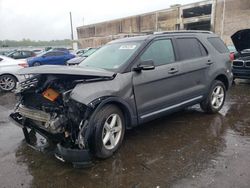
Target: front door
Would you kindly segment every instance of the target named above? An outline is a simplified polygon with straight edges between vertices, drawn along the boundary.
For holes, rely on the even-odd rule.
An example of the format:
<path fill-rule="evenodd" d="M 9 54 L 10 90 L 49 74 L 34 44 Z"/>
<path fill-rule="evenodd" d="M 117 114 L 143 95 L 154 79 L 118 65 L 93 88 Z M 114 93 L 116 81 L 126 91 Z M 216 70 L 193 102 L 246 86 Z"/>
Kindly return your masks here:
<path fill-rule="evenodd" d="M 155 70 L 147 70 L 139 72 L 134 72 L 133 79 L 134 91 L 139 119 L 141 121 L 145 121 L 162 112 L 161 110 L 177 102 L 178 98 L 176 95 L 177 92 L 181 91 L 185 83 L 178 81 L 179 70 L 180 68 L 176 61 L 172 40 L 167 38 L 163 39 L 154 40 L 142 54 L 139 59 L 137 63 L 149 60 L 153 60 L 155 66 Z"/>

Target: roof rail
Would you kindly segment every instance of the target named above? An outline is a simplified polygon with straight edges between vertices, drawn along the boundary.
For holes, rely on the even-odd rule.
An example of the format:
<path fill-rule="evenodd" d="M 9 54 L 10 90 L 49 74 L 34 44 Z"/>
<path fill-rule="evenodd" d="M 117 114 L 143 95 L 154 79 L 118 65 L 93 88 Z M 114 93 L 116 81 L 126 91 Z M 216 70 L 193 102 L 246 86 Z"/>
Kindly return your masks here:
<path fill-rule="evenodd" d="M 155 32 L 152 34 L 157 34 L 155 35 L 160 34 L 165 34 L 180 33 L 201 33 L 208 34 L 212 34 L 214 33 L 210 31 L 198 30 L 174 30 L 172 31 L 167 31 Z"/>

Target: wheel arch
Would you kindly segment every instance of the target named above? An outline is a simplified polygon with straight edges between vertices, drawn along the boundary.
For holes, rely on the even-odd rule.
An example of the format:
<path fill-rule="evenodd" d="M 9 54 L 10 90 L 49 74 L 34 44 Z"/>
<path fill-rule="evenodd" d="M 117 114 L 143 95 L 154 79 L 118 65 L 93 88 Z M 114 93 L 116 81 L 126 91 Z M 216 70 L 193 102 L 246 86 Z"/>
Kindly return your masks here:
<path fill-rule="evenodd" d="M 129 129 L 136 125 L 137 125 L 138 122 L 136 117 L 135 119 L 135 115 L 133 111 L 127 102 L 117 97 L 107 97 L 103 98 L 99 98 L 89 104 L 94 108 L 94 111 L 92 115 L 94 115 L 103 107 L 107 105 L 112 105 L 112 104 L 117 106 L 117 107 L 121 109 L 122 113 L 124 114 L 125 120 L 126 129 Z"/>
<path fill-rule="evenodd" d="M 1 76 L 8 75 L 12 76 L 16 79 L 17 83 L 19 80 L 16 75 L 9 73 L 4 73 L 0 75 Z"/>
<path fill-rule="evenodd" d="M 228 90 L 230 85 L 229 82 L 229 81 L 226 75 L 222 74 L 221 74 L 217 76 L 216 77 L 214 80 L 219 80 L 220 81 L 225 85 L 226 89 L 227 90 Z"/>

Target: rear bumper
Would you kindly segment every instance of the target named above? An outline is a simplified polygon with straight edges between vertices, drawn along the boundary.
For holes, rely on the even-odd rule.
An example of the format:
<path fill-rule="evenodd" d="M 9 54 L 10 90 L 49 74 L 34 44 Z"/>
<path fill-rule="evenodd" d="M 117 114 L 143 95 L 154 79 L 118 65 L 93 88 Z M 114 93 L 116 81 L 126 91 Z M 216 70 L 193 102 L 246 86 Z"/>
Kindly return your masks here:
<path fill-rule="evenodd" d="M 28 129 L 30 129 L 34 131 L 42 136 L 48 141 L 56 144 L 56 146 L 52 149 L 52 153 L 54 154 L 56 158 L 63 162 L 67 162 L 72 163 L 74 167 L 78 168 L 91 166 L 92 164 L 92 157 L 88 149 L 81 149 L 83 150 L 77 149 L 73 149 L 64 147 L 61 143 L 63 140 L 63 136 L 59 134 L 52 134 L 44 130 L 33 124 L 26 122 L 25 121 L 21 115 L 17 112 L 10 114 L 9 118 L 11 122 L 12 122 L 19 127 L 22 128 L 26 142 L 30 146 L 34 149 L 41 151 L 45 151 L 45 148 L 39 148 L 35 145 L 32 143 Z"/>

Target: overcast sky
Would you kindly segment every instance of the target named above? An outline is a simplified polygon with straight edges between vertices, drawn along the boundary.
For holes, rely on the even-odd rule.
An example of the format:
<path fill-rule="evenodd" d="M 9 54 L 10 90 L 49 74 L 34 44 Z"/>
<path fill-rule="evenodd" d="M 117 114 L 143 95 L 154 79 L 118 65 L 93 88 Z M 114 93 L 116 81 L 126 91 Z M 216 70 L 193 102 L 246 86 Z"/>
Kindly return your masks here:
<path fill-rule="evenodd" d="M 76 27 L 78 26 L 90 24 L 104 21 L 138 14 L 156 10 L 168 8 L 170 5 L 177 4 L 186 4 L 200 1 L 198 0 L 44 0 L 40 1 L 36 0 L 0 0 L 0 40 L 10 39 L 17 40 L 21 40 L 24 38 L 28 38 L 34 40 L 44 40 L 63 39 L 70 38 L 70 31 L 69 12 L 72 11 L 74 32 L 76 34 Z"/>

